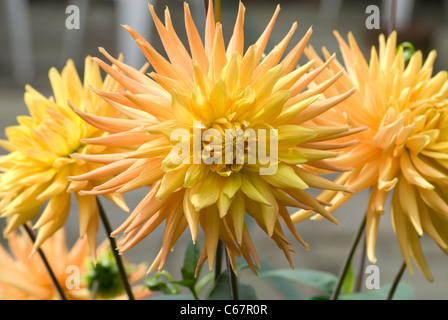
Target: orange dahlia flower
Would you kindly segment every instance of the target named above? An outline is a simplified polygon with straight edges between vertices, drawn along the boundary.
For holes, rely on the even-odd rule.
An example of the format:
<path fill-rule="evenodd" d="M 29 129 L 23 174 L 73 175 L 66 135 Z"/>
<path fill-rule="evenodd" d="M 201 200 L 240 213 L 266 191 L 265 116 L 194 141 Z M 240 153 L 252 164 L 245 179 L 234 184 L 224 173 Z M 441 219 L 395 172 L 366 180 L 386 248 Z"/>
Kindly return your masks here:
<path fill-rule="evenodd" d="M 36 248 L 65 224 L 71 205 L 72 191 L 76 196 L 79 206 L 80 236 L 88 235 L 93 255 L 96 247 L 96 234 L 99 223 L 99 214 L 95 196 L 87 195 L 80 195 L 76 192 L 84 188 L 101 183 L 101 181 L 79 182 L 69 182 L 66 177 L 90 171 L 100 165 L 70 158 L 70 154 L 74 152 L 85 154 L 95 154 L 110 153 L 113 148 L 83 144 L 81 139 L 104 136 L 105 132 L 99 128 L 89 125 L 81 119 L 70 109 L 67 102 L 72 101 L 82 110 L 98 116 L 111 116 L 117 112 L 90 90 L 90 85 L 114 92 L 121 86 L 108 75 L 103 81 L 98 65 L 89 57 L 85 60 L 84 78 L 83 83 L 78 75 L 73 61 L 69 60 L 60 74 L 54 67 L 48 72 L 54 96 L 47 98 L 29 86 L 26 85 L 25 102 L 30 112 L 30 116 L 21 116 L 17 118 L 19 125 L 6 128 L 7 140 L 0 140 L 0 146 L 8 150 L 9 154 L 0 157 L 0 209 L 1 217 L 7 217 L 8 223 L 4 232 L 5 236 L 26 222 L 38 218 L 33 227 L 39 229 L 35 244 Z M 127 210 L 121 195 L 107 195 L 107 197 L 120 207 Z M 40 214 L 41 206 L 46 207 Z"/>
<path fill-rule="evenodd" d="M 433 76 L 432 71 L 436 54 L 433 50 L 424 61 L 420 51 L 416 52 L 406 65 L 402 46 L 397 48 L 397 35 L 394 31 L 387 40 L 382 34 L 379 39 L 379 53 L 373 45 L 369 63 L 365 59 L 352 34 L 348 35 L 348 44 L 336 33 L 347 72 L 341 70 L 342 66 L 335 60 L 313 82 L 318 86 L 342 71 L 342 77 L 323 94 L 330 99 L 354 85 L 358 88 L 356 93 L 314 121 L 318 125 L 349 125 L 355 128 L 361 126 L 369 128 L 355 136 L 359 143 L 341 151 L 341 156 L 331 161 L 334 165 L 344 165 L 352 167 L 352 171 L 344 172 L 335 181 L 357 192 L 371 187 L 367 210 L 366 230 L 367 254 L 371 262 L 376 262 L 375 250 L 379 221 L 386 211 L 384 206 L 387 195 L 392 192 L 391 221 L 407 267 L 413 274 L 412 259 L 428 279 L 432 278 L 421 248 L 419 238 L 427 233 L 448 255 L 448 155 L 448 90 L 447 71 L 442 71 Z M 341 206 L 353 195 L 324 191 L 318 198 L 331 204 L 328 210 L 332 212 Z M 301 211 L 293 215 L 293 221 L 297 222 L 312 216 L 311 211 Z M 311 47 L 307 51 L 308 58 L 316 59 L 318 65 L 323 65 L 316 52 Z M 324 57 L 330 56 L 324 47 Z"/>
<path fill-rule="evenodd" d="M 296 22 L 283 40 L 261 60 L 278 14 L 279 7 L 258 41 L 244 50 L 244 6 L 240 3 L 233 34 L 226 48 L 221 24 L 215 22 L 211 0 L 206 20 L 204 45 L 191 16 L 188 4 L 184 5 L 186 31 L 190 50 L 185 48 L 173 28 L 169 10 L 165 10 L 165 24 L 161 22 L 150 5 L 150 10 L 167 55 L 168 61 L 134 30 L 125 26 L 147 58 L 154 71 L 146 76 L 110 56 L 104 49 L 99 49 L 122 73 L 96 58 L 97 63 L 126 89 L 116 93 L 96 90 L 106 101 L 129 118 L 121 120 L 111 117 L 96 117 L 75 108 L 76 112 L 86 121 L 111 133 L 107 136 L 87 140 L 92 144 L 103 146 L 139 145 L 137 151 L 104 155 L 72 155 L 77 159 L 102 163 L 103 167 L 85 174 L 71 177 L 72 182 L 109 177 L 109 181 L 81 193 L 85 195 L 120 193 L 150 185 L 149 192 L 124 222 L 112 234 L 116 236 L 123 232 L 125 236 L 118 244 L 120 253 L 130 249 L 165 221 L 163 245 L 150 270 L 161 269 L 180 235 L 189 227 L 193 241 L 197 239 L 198 232 L 201 226 L 205 240 L 198 267 L 207 259 L 211 270 L 219 240 L 224 243 L 234 268 L 234 257 L 243 256 L 254 272 L 259 261 L 246 224 L 246 213 L 253 218 L 264 232 L 275 241 L 292 265 L 290 254 L 292 249 L 283 232 L 283 224 L 307 248 L 292 222 L 287 207 L 311 209 L 332 221 L 338 223 L 324 208 L 324 203 L 317 200 L 304 190 L 310 187 L 348 192 L 347 188 L 334 183 L 316 174 L 317 170 L 342 170 L 326 161 L 338 154 L 334 149 L 343 148 L 353 143 L 333 144 L 326 141 L 354 133 L 348 126 L 312 126 L 307 122 L 353 94 L 351 88 L 331 99 L 322 99 L 322 93 L 336 81 L 340 74 L 318 87 L 306 91 L 307 86 L 335 57 L 330 58 L 322 68 L 312 69 L 313 61 L 301 66 L 296 65 L 312 33 L 311 28 L 289 53 L 285 54 L 285 50 L 297 27 Z"/>
<path fill-rule="evenodd" d="M 0 245 L 0 300 L 46 300 L 61 299 L 41 258 L 35 251 L 32 242 L 27 235 L 21 232 L 13 231 L 8 235 L 8 245 L 10 253 Z M 68 300 L 90 300 L 93 296 L 88 284 L 89 266 L 92 262 L 89 255 L 90 248 L 86 237 L 77 240 L 70 250 L 67 250 L 65 228 L 61 228 L 41 246 L 59 284 Z M 147 267 L 145 263 L 134 265 L 125 260 L 125 266 L 129 274 L 128 276 L 136 299 L 142 299 L 148 297 L 152 292 L 139 282 L 145 277 Z M 107 298 L 114 299 L 127 299 L 127 294 L 122 290 Z M 105 241 L 98 249 L 99 256 L 106 252 L 108 247 Z M 97 299 L 103 299 L 98 294 Z"/>

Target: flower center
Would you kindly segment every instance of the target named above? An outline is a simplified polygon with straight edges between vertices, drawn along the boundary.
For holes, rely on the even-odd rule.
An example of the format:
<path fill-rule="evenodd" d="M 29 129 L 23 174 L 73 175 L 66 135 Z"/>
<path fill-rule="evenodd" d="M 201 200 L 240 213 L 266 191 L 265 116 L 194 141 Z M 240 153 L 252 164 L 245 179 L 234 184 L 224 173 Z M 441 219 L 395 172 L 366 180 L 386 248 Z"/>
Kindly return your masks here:
<path fill-rule="evenodd" d="M 255 147 L 256 137 L 254 131 L 248 128 L 248 123 L 244 122 L 234 122 L 224 118 L 220 118 L 213 122 L 209 128 L 202 130 L 201 157 L 202 162 L 210 167 L 211 170 L 223 176 L 228 176 L 234 172 L 238 172 L 251 158 L 252 153 L 256 151 Z"/>

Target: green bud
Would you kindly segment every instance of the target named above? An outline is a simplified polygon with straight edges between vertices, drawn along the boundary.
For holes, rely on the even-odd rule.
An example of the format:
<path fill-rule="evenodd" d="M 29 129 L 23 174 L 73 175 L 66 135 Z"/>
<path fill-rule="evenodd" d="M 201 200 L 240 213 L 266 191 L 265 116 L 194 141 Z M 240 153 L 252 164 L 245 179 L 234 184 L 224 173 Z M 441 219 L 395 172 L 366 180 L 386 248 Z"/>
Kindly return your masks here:
<path fill-rule="evenodd" d="M 88 284 L 88 288 L 91 292 L 95 286 L 93 285 L 97 286 L 97 294 L 102 297 L 108 299 L 112 298 L 120 294 L 124 289 L 118 268 L 111 250 L 109 250 L 99 258 L 97 263 L 95 266 L 91 261 L 89 265 L 89 270 L 86 279 Z"/>
<path fill-rule="evenodd" d="M 397 48 L 397 53 L 400 48 L 403 48 L 403 51 L 405 63 L 408 63 L 413 55 L 415 54 L 415 49 L 412 43 L 408 42 L 402 42 Z"/>

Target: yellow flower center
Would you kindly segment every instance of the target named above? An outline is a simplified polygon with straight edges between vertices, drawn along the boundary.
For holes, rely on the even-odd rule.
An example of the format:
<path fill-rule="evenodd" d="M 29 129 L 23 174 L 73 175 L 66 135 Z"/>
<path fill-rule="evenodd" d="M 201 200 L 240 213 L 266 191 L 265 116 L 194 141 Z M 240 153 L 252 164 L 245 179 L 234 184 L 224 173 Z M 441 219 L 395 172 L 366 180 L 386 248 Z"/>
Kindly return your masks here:
<path fill-rule="evenodd" d="M 254 132 L 246 130 L 249 128 L 246 122 L 243 123 L 230 121 L 226 118 L 219 118 L 210 127 L 202 132 L 203 141 L 201 147 L 201 156 L 203 163 L 209 165 L 211 171 L 215 172 L 222 176 L 228 176 L 234 172 L 239 172 L 248 160 L 248 156 L 250 149 L 249 142 L 251 135 L 247 132 Z"/>

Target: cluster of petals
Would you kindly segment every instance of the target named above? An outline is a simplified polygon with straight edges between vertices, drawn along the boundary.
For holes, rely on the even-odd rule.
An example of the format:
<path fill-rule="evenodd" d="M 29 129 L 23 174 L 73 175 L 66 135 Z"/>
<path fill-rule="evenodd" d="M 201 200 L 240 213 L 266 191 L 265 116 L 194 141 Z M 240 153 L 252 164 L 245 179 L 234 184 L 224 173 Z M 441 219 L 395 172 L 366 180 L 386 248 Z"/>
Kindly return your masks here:
<path fill-rule="evenodd" d="M 336 59 L 314 80 L 314 85 L 318 86 L 343 71 L 342 77 L 324 93 L 327 98 L 335 97 L 355 84 L 357 92 L 331 110 L 314 120 L 315 124 L 333 126 L 347 124 L 355 128 L 364 126 L 368 129 L 357 134 L 358 143 L 341 151 L 341 156 L 330 161 L 335 165 L 350 166 L 353 170 L 342 173 L 335 181 L 356 192 L 370 188 L 366 220 L 366 241 L 368 258 L 373 262 L 377 261 L 375 250 L 380 219 L 386 211 L 385 204 L 387 196 L 391 194 L 390 218 L 400 249 L 409 270 L 413 272 L 412 260 L 429 280 L 433 280 L 419 240 L 425 234 L 432 238 L 443 251 L 448 255 L 448 83 L 446 70 L 433 75 L 436 53 L 432 50 L 424 61 L 422 53 L 418 50 L 406 63 L 403 46 L 397 46 L 397 35 L 394 31 L 387 39 L 384 35 L 380 35 L 378 50 L 374 45 L 371 49 L 370 62 L 366 61 L 352 34 L 348 34 L 348 44 L 336 33 L 346 70 Z M 355 194 L 343 194 L 339 192 L 325 191 L 317 198 L 332 205 L 327 209 L 333 213 Z M 301 210 L 293 215 L 293 222 L 299 222 L 313 215 L 311 211 Z M 306 52 L 308 57 L 315 60 L 317 65 L 325 64 L 311 46 Z M 329 53 L 323 48 L 324 57 L 329 57 Z"/>
<path fill-rule="evenodd" d="M 13 300 L 57 300 L 61 298 L 40 256 L 36 253 L 33 244 L 27 235 L 19 231 L 12 231 L 8 237 L 8 247 L 10 252 L 0 245 L 0 299 Z M 86 280 L 90 258 L 90 249 L 86 237 L 78 239 L 68 251 L 65 228 L 61 228 L 41 246 L 47 258 L 55 277 L 68 300 L 89 300 L 93 297 Z M 132 286 L 132 290 L 136 299 L 143 299 L 150 295 L 151 291 L 140 283 L 145 276 L 147 267 L 145 263 L 134 265 L 125 260 L 125 266 L 129 273 L 129 281 Z M 108 249 L 108 243 L 104 242 L 97 249 L 99 256 Z M 120 300 L 127 299 L 127 295 L 123 291 L 110 299 Z M 97 295 L 97 299 L 103 298 Z"/>
<path fill-rule="evenodd" d="M 80 237 L 88 236 L 93 256 L 96 246 L 96 235 L 99 224 L 97 200 L 95 196 L 81 195 L 77 192 L 85 188 L 90 188 L 103 181 L 70 182 L 66 177 L 86 173 L 101 165 L 71 158 L 70 154 L 75 152 L 83 154 L 100 154 L 122 149 L 112 149 L 107 147 L 84 144 L 82 139 L 105 136 L 104 131 L 88 124 L 76 115 L 69 106 L 69 101 L 76 104 L 80 110 L 99 116 L 110 116 L 118 113 L 93 92 L 91 86 L 114 92 L 121 86 L 109 76 L 103 81 L 98 65 L 88 56 L 85 62 L 83 82 L 80 78 L 72 60 L 68 61 L 60 74 L 55 68 L 50 68 L 49 75 L 53 96 L 47 98 L 27 84 L 24 99 L 29 111 L 29 115 L 17 116 L 18 125 L 5 128 L 7 140 L 0 140 L 0 146 L 7 150 L 8 154 L 0 157 L 0 216 L 7 219 L 7 226 L 4 232 L 5 237 L 26 222 L 36 220 L 32 227 L 38 230 L 35 247 L 39 247 L 53 234 L 65 224 L 72 205 L 72 193 L 76 196 L 79 208 Z M 107 195 L 107 197 L 121 208 L 127 210 L 121 195 Z"/>
<path fill-rule="evenodd" d="M 243 257 L 255 273 L 260 263 L 246 223 L 249 216 L 277 244 L 292 265 L 290 254 L 293 250 L 283 231 L 285 226 L 304 247 L 309 247 L 299 235 L 290 216 L 289 207 L 311 210 L 333 222 L 339 223 L 325 208 L 328 203 L 315 198 L 305 189 L 312 188 L 348 193 L 349 189 L 323 177 L 321 173 L 345 171 L 345 168 L 330 163 L 328 159 L 337 157 L 339 150 L 355 144 L 349 139 L 341 143 L 332 143 L 335 139 L 349 136 L 365 128 L 352 128 L 348 125 L 315 125 L 312 120 L 348 98 L 355 91 L 351 87 L 327 99 L 324 94 L 344 74 L 340 72 L 313 88 L 306 89 L 335 60 L 333 55 L 321 66 L 314 68 L 314 61 L 297 65 L 312 33 L 310 28 L 301 40 L 287 53 L 286 49 L 297 27 L 295 22 L 284 38 L 262 58 L 279 12 L 279 7 L 257 41 L 246 49 L 244 39 L 244 23 L 245 7 L 241 2 L 232 35 L 226 47 L 221 23 L 215 23 L 212 1 L 209 1 L 203 42 L 193 21 L 188 4 L 184 3 L 184 17 L 189 50 L 183 44 L 174 29 L 169 10 L 165 9 L 165 22 L 160 21 L 151 5 L 150 10 L 168 59 L 156 51 L 153 46 L 130 27 L 124 26 L 145 55 L 153 71 L 146 75 L 112 57 L 104 49 L 100 49 L 112 65 L 95 58 L 100 66 L 124 88 L 116 92 L 96 89 L 96 93 L 127 118 L 96 116 L 82 110 L 73 102 L 73 109 L 85 121 L 109 133 L 104 136 L 85 140 L 89 144 L 106 147 L 136 147 L 133 151 L 96 155 L 72 154 L 75 159 L 102 164 L 98 169 L 79 175 L 69 177 L 71 181 L 80 182 L 108 178 L 106 182 L 80 192 L 84 195 L 122 194 L 128 191 L 149 186 L 148 192 L 124 222 L 113 232 L 113 236 L 123 235 L 118 244 L 119 252 L 126 252 L 165 223 L 162 247 L 149 270 L 162 269 L 169 253 L 185 230 L 189 228 L 193 241 L 197 241 L 199 229 L 203 231 L 204 241 L 198 267 L 208 260 L 209 268 L 213 268 L 218 242 L 223 242 L 235 269 L 235 257 Z M 195 163 L 191 161 L 173 162 L 171 153 L 176 143 L 171 140 L 171 134 L 178 129 L 186 130 L 188 142 L 194 139 L 195 122 L 201 123 L 200 130 L 213 129 L 225 135 L 227 129 L 275 130 L 278 135 L 278 156 L 274 159 L 278 169 L 271 175 L 261 175 L 259 170 L 266 165 L 260 162 L 249 163 L 246 153 L 244 163 Z M 206 137 L 200 152 L 209 149 Z M 221 155 L 224 148 L 215 149 L 214 156 Z"/>

